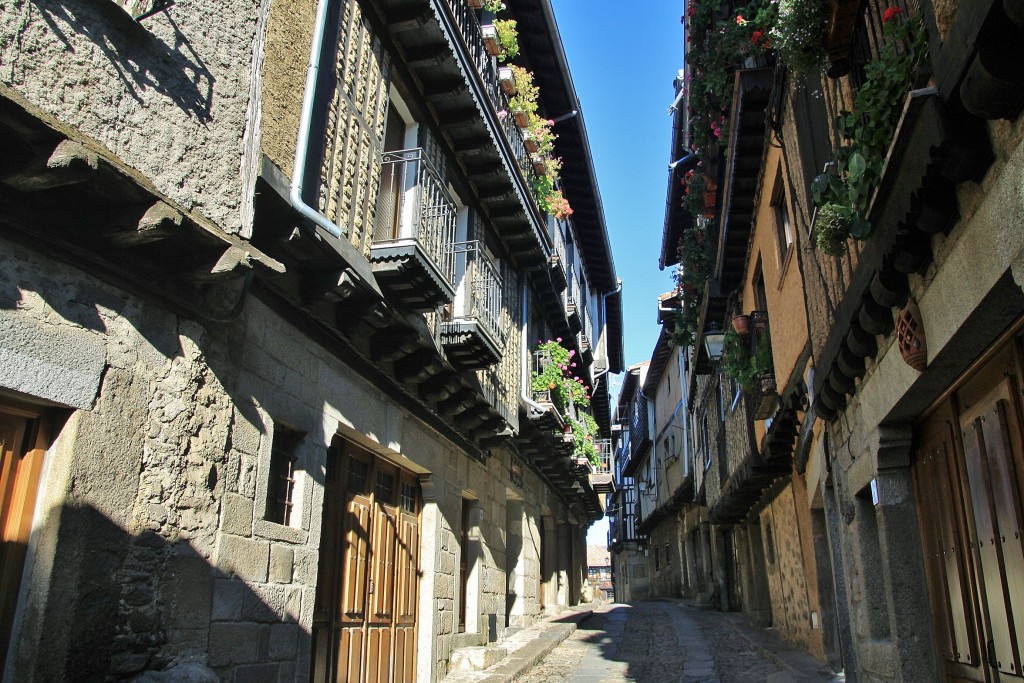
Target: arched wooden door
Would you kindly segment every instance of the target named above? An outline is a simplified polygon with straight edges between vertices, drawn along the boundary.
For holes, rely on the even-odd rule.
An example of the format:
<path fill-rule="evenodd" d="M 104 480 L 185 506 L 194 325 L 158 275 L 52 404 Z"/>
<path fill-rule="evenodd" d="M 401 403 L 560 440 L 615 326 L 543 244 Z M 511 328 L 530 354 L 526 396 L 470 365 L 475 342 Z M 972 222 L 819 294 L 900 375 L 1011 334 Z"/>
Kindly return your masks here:
<path fill-rule="evenodd" d="M 416 607 L 418 599 L 419 502 L 419 485 L 416 476 L 348 442 L 337 441 L 328 456 L 321 551 L 314 624 L 313 681 L 354 683 L 412 683 L 415 677 Z"/>

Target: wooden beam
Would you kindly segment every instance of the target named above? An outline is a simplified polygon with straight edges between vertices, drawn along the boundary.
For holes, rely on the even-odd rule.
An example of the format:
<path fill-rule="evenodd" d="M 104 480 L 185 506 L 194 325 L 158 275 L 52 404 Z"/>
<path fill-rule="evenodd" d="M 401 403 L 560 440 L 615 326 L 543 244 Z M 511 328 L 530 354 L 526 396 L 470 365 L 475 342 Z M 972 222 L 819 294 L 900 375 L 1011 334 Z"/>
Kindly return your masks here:
<path fill-rule="evenodd" d="M 69 140 L 62 140 L 51 153 L 38 156 L 17 172 L 5 176 L 1 182 L 19 191 L 30 192 L 81 183 L 90 178 L 98 168 L 99 156 L 79 143 Z"/>
<path fill-rule="evenodd" d="M 108 238 L 111 244 L 118 247 L 133 247 L 164 239 L 180 232 L 183 219 L 182 214 L 164 202 L 158 201 L 144 213 L 133 230 L 128 230 L 112 233 Z"/>

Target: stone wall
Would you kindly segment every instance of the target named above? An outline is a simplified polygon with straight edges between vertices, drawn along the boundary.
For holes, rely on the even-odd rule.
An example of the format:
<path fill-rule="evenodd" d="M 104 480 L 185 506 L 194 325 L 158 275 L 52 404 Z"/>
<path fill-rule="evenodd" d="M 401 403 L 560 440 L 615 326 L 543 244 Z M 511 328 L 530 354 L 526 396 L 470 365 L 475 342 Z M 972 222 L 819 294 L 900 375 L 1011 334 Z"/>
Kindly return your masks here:
<path fill-rule="evenodd" d="M 648 538 L 649 552 L 649 564 L 651 571 L 651 596 L 677 598 L 682 596 L 682 558 L 680 554 L 680 537 L 678 523 L 676 515 L 670 515 L 651 530 Z M 659 565 L 656 569 L 654 563 L 655 547 L 658 548 Z"/>
<path fill-rule="evenodd" d="M 808 647 L 812 639 L 811 612 L 818 609 L 810 604 L 803 545 L 793 492 L 790 484 L 760 513 L 761 537 L 764 546 L 765 562 L 771 599 L 772 626 L 778 631 L 781 637 Z"/>
<path fill-rule="evenodd" d="M 444 676 L 457 623 L 462 497 L 476 497 L 482 511 L 477 625 L 485 639 L 496 639 L 510 619 L 525 626 L 539 617 L 540 515 L 566 520 L 564 505 L 529 468 L 521 488 L 509 481 L 510 452 L 497 448 L 484 463 L 467 456 L 252 296 L 239 319 L 225 325 L 187 320 L 17 243 L 2 240 L 0 278 L 1 353 L 21 360 L 0 367 L 0 387 L 27 387 L 44 362 L 11 342 L 42 332 L 41 339 L 60 339 L 68 352 L 84 349 L 101 362 L 66 368 L 50 362 L 48 370 L 75 389 L 67 398 L 84 402 L 84 409 L 54 411 L 62 422 L 44 468 L 37 537 L 24 582 L 30 587 L 18 620 L 14 679 L 45 681 L 92 674 L 126 678 L 188 660 L 206 664 L 225 679 L 303 678 L 307 672 L 320 543 L 324 472 L 329 444 L 339 434 L 424 477 L 424 493 L 435 512 L 423 514 L 423 528 L 420 666 L 429 667 L 431 681 Z M 286 526 L 266 520 L 270 453 L 274 432 L 282 424 L 301 433 L 292 521 Z M 514 492 L 522 515 L 516 582 L 522 589 L 520 606 L 513 612 L 507 603 L 505 520 L 510 492 Z M 93 398 L 85 402 L 85 378 L 92 371 Z M 586 529 L 565 526 L 574 544 Z"/>

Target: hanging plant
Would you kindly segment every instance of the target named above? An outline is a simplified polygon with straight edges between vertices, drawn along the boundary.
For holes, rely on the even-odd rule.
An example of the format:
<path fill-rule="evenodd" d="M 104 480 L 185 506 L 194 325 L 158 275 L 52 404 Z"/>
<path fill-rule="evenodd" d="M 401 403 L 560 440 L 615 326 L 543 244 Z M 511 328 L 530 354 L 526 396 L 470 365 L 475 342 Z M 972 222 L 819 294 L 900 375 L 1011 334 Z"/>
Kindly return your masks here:
<path fill-rule="evenodd" d="M 821 70 L 825 62 L 826 55 L 823 41 L 828 21 L 825 3 L 821 0 L 779 0 L 777 22 L 770 32 L 770 39 L 789 69 L 796 73 L 810 73 Z"/>

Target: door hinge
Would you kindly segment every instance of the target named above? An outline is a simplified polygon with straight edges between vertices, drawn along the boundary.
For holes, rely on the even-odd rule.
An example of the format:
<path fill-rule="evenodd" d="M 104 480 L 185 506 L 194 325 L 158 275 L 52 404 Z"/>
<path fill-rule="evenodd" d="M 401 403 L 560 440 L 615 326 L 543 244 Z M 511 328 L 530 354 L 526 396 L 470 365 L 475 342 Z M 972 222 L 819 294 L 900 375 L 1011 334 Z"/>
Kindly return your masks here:
<path fill-rule="evenodd" d="M 373 579 L 369 579 L 369 593 L 370 595 L 374 594 L 374 583 Z"/>

